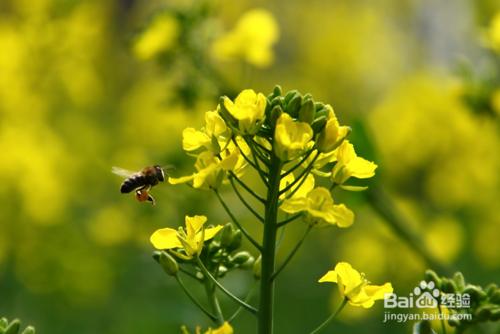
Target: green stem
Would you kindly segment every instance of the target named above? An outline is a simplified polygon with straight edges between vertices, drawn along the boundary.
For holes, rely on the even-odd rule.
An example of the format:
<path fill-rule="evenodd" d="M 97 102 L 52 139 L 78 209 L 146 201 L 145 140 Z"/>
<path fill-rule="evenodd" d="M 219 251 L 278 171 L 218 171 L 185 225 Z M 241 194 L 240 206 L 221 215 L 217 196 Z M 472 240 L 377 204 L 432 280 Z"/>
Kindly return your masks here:
<path fill-rule="evenodd" d="M 308 225 L 307 229 L 302 237 L 291 252 L 290 253 L 285 260 L 272 276 L 270 279 L 275 280 L 279 273 L 283 270 L 293 257 L 301 246 L 312 228 L 312 225 Z"/>
<path fill-rule="evenodd" d="M 266 186 L 268 181 L 267 179 L 267 175 L 261 168 L 257 158 L 252 147 L 247 143 L 252 153 L 253 158 L 254 162 L 250 160 L 239 146 L 235 138 L 233 136 L 233 139 L 232 139 L 234 143 L 238 148 L 240 152 L 240 153 L 244 158 L 258 173 L 261 178 L 262 181 Z"/>
<path fill-rule="evenodd" d="M 247 185 L 240 179 L 237 176 L 234 172 L 230 171 L 229 173 L 231 177 L 233 177 L 245 190 L 260 202 L 264 204 L 266 203 L 265 199 L 264 199 L 258 195 Z"/>
<path fill-rule="evenodd" d="M 217 317 L 215 316 L 207 310 L 204 306 L 200 304 L 186 287 L 183 282 L 178 275 L 174 275 L 178 283 L 189 298 L 199 309 L 213 321 L 217 321 Z"/>
<path fill-rule="evenodd" d="M 258 334 L 273 334 L 273 328 L 274 294 L 274 283 L 272 277 L 275 269 L 276 237 L 278 228 L 277 223 L 280 177 L 282 164 L 278 157 L 273 154 L 271 160 L 271 164 L 269 172 L 269 181 L 265 211 L 262 253 L 260 292 L 260 300 L 258 326 Z"/>
<path fill-rule="evenodd" d="M 232 177 L 229 177 L 229 180 L 231 184 L 233 189 L 240 200 L 251 213 L 262 223 L 263 223 L 264 219 L 260 215 L 245 199 L 241 193 L 239 191 L 236 186 Z"/>
<path fill-rule="evenodd" d="M 240 305 L 237 310 L 229 317 L 227 321 L 230 323 L 236 318 L 243 309 L 242 305 L 241 307 Z M 252 296 L 256 285 L 254 283 L 247 294 L 247 295 L 244 300 L 247 304 L 249 302 Z"/>
<path fill-rule="evenodd" d="M 319 153 L 317 153 L 314 157 L 310 163 L 299 175 L 295 180 L 279 192 L 279 196 L 287 192 L 295 186 L 296 186 L 291 193 L 286 196 L 286 198 L 290 198 L 301 186 L 305 181 L 307 178 L 307 174 L 311 171 L 314 166 L 314 164 L 319 155 Z"/>
<path fill-rule="evenodd" d="M 298 213 L 284 220 L 277 223 L 277 224 L 279 228 L 284 226 L 289 223 L 299 218 L 303 215 L 302 213 Z"/>
<path fill-rule="evenodd" d="M 214 189 L 214 191 L 219 200 L 227 213 L 230 217 L 233 222 L 242 232 L 249 241 L 260 251 L 262 251 L 262 247 L 261 246 L 256 240 L 252 238 L 248 232 L 246 231 L 233 214 L 223 199 L 218 191 L 219 190 Z"/>
<path fill-rule="evenodd" d="M 322 330 L 327 327 L 328 324 L 339 314 L 346 304 L 348 300 L 347 298 L 344 298 L 342 302 L 334 313 L 331 314 L 323 323 L 310 333 L 311 334 L 316 334 L 320 332 Z"/>
<path fill-rule="evenodd" d="M 198 281 L 200 281 L 200 279 L 194 274 L 179 266 L 179 271 L 194 279 Z"/>
<path fill-rule="evenodd" d="M 253 314 L 257 314 L 258 310 L 253 307 L 234 295 L 229 291 L 213 277 L 213 276 L 208 270 L 199 258 L 198 256 L 196 259 L 198 265 L 200 269 L 207 278 L 213 283 L 223 292 L 230 298 L 237 303 Z"/>
<path fill-rule="evenodd" d="M 315 149 L 316 148 L 311 148 L 313 149 L 310 149 L 298 163 L 292 167 L 282 175 L 282 177 L 286 177 L 288 175 L 292 173 L 298 168 L 308 159 L 311 154 Z"/>
<path fill-rule="evenodd" d="M 216 316 L 214 320 L 218 326 L 222 325 L 224 322 L 224 317 L 217 298 L 215 293 L 215 289 L 214 286 L 211 281 L 206 280 L 205 283 L 205 288 L 207 296 L 213 311 L 215 312 Z"/>

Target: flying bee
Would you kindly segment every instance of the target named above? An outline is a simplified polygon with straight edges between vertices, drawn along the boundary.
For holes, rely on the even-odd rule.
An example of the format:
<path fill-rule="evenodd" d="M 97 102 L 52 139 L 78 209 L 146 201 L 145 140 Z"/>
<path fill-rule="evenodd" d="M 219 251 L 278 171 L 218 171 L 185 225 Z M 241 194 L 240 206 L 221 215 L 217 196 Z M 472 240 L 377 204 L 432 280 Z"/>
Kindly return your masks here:
<path fill-rule="evenodd" d="M 117 167 L 112 167 L 112 172 L 125 178 L 120 189 L 121 193 L 129 193 L 134 191 L 136 199 L 140 202 L 150 201 L 152 205 L 155 205 L 155 199 L 150 193 L 151 188 L 160 182 L 164 182 L 166 177 L 165 169 L 157 165 L 144 167 L 140 172 L 134 172 Z"/>

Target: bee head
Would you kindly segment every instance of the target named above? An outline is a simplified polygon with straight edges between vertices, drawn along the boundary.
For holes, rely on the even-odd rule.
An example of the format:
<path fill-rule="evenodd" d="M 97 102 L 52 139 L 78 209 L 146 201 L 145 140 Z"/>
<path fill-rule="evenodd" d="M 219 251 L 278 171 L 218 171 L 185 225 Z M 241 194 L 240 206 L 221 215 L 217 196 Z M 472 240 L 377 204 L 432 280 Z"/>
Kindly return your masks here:
<path fill-rule="evenodd" d="M 165 175 L 164 171 L 159 165 L 155 165 L 154 167 L 156 172 L 157 177 L 160 182 L 164 182 L 165 180 Z"/>

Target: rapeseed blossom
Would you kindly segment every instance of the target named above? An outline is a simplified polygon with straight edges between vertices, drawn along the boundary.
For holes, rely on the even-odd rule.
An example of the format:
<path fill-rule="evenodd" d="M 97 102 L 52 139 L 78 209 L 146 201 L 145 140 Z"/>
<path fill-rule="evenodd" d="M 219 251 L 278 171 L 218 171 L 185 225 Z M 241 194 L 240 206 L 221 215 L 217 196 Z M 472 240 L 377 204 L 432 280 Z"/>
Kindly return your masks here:
<path fill-rule="evenodd" d="M 337 283 L 339 291 L 341 296 L 348 299 L 349 304 L 356 306 L 360 306 L 364 308 L 369 308 L 373 306 L 375 301 L 384 298 L 385 294 L 389 294 L 393 292 L 393 289 L 391 283 L 386 283 L 382 286 L 370 285 L 368 280 L 348 263 L 344 262 L 340 262 L 336 266 L 334 270 L 327 272 L 324 276 L 319 279 L 319 283 L 328 282 Z"/>
<path fill-rule="evenodd" d="M 302 154 L 312 143 L 313 130 L 308 123 L 294 121 L 290 115 L 283 113 L 278 119 L 275 131 L 275 145 L 274 147 L 275 153 L 282 161 L 293 160 Z"/>
<path fill-rule="evenodd" d="M 323 187 L 317 187 L 309 192 L 303 197 L 293 197 L 284 201 L 280 207 L 282 211 L 292 214 L 300 212 L 305 212 L 306 216 L 306 221 L 311 225 L 320 227 L 332 225 L 336 225 L 343 228 L 348 227 L 354 222 L 354 213 L 343 204 L 335 204 L 329 190 Z"/>
<path fill-rule="evenodd" d="M 224 98 L 224 106 L 229 113 L 237 122 L 238 130 L 243 134 L 255 134 L 259 128 L 265 117 L 266 101 L 266 97 L 261 93 L 256 93 L 250 89 L 245 89 L 236 98 L 234 102 L 228 98 Z"/>
<path fill-rule="evenodd" d="M 199 215 L 191 217 L 186 215 L 185 219 L 185 228 L 179 228 L 178 230 L 170 228 L 157 229 L 151 236 L 150 241 L 156 249 L 163 250 L 174 249 L 178 248 L 183 249 L 185 253 L 176 252 L 175 254 L 180 257 L 185 259 L 189 259 L 200 254 L 203 248 L 203 242 L 211 239 L 224 227 L 221 225 L 204 229 L 204 226 L 208 217 Z"/>

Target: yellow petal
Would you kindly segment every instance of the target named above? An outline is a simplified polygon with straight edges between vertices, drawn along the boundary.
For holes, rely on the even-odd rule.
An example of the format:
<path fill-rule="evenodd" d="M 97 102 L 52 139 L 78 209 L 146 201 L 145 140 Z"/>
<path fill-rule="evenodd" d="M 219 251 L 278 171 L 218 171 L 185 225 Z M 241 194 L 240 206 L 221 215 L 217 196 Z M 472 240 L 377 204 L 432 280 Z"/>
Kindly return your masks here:
<path fill-rule="evenodd" d="M 177 230 L 170 228 L 162 228 L 164 229 L 159 229 L 154 232 L 150 237 L 150 241 L 156 249 L 168 249 L 182 247 L 182 245 L 177 237 Z"/>
<path fill-rule="evenodd" d="M 356 157 L 356 158 L 350 161 L 346 166 L 347 171 L 350 175 L 361 179 L 373 177 L 375 174 L 375 170 L 378 166 L 374 163 L 360 157 Z"/>
<path fill-rule="evenodd" d="M 337 275 L 336 271 L 332 270 L 333 271 L 329 271 L 317 281 L 321 283 L 324 282 L 330 282 L 337 283 Z"/>
<path fill-rule="evenodd" d="M 204 241 L 206 241 L 211 239 L 224 227 L 221 225 L 217 225 L 217 226 L 205 229 Z"/>
<path fill-rule="evenodd" d="M 192 174 L 194 175 L 180 177 L 178 178 L 169 177 L 168 182 L 173 185 L 185 183 L 189 182 L 194 179 L 195 174 Z"/>
<path fill-rule="evenodd" d="M 193 128 L 187 128 L 183 130 L 183 149 L 188 152 L 196 150 L 207 145 L 211 144 L 211 139 L 204 132 L 198 131 Z"/>
<path fill-rule="evenodd" d="M 337 273 L 339 281 L 341 278 L 342 283 L 345 287 L 346 295 L 352 290 L 358 288 L 363 282 L 361 275 L 357 270 L 353 269 L 349 263 L 343 262 L 339 262 L 335 268 L 335 272 Z"/>
<path fill-rule="evenodd" d="M 228 322 L 224 322 L 219 328 L 215 329 L 210 329 L 204 334 L 232 334 L 234 333 L 233 329 L 229 323 Z"/>
<path fill-rule="evenodd" d="M 185 222 L 187 233 L 189 237 L 193 236 L 200 231 L 207 220 L 207 217 L 202 215 L 197 215 L 193 216 L 185 216 Z"/>
<path fill-rule="evenodd" d="M 207 111 L 205 114 L 205 130 L 208 136 L 208 137 L 215 136 L 219 136 L 223 134 L 227 131 L 227 127 L 223 119 L 219 114 L 218 111 Z"/>
<path fill-rule="evenodd" d="M 307 205 L 307 199 L 305 198 L 292 198 L 285 200 L 280 207 L 281 210 L 287 213 L 296 213 L 298 212 L 307 210 L 308 206 Z"/>
<path fill-rule="evenodd" d="M 343 204 L 338 204 L 340 205 L 333 205 L 332 212 L 333 216 L 335 217 L 336 223 L 338 226 L 343 228 L 348 227 L 353 224 L 354 218 L 354 213 Z"/>

